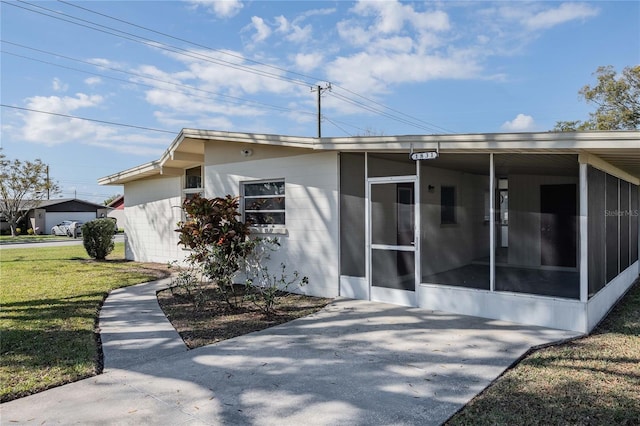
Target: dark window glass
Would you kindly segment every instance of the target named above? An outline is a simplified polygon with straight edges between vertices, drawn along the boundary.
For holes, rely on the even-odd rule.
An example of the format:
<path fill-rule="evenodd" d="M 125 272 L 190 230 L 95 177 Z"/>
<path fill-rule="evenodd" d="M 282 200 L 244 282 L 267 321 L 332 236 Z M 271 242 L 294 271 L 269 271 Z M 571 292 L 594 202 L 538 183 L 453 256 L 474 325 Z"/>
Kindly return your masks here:
<path fill-rule="evenodd" d="M 341 275 L 357 277 L 365 277 L 365 255 L 366 251 L 365 242 L 365 217 L 366 213 L 365 192 L 366 187 L 365 174 L 365 153 L 340 153 L 340 237 Z"/>
<path fill-rule="evenodd" d="M 254 226 L 285 225 L 285 185 L 284 181 L 263 181 L 265 182 L 245 183 L 243 186 L 243 204 L 245 220 Z"/>
<path fill-rule="evenodd" d="M 250 183 L 244 185 L 244 194 L 246 197 L 253 196 L 280 195 L 285 195 L 285 190 L 284 181 L 277 181 L 275 182 L 270 182 Z"/>
<path fill-rule="evenodd" d="M 201 166 L 187 169 L 185 173 L 185 189 L 201 188 L 201 179 L 202 181 L 201 172 Z"/>
<path fill-rule="evenodd" d="M 285 212 L 268 212 L 264 213 L 260 212 L 247 212 L 245 215 L 245 220 L 250 223 L 250 225 L 258 226 L 261 225 L 281 225 L 285 223 Z"/>
<path fill-rule="evenodd" d="M 606 178 L 605 233 L 606 261 L 606 282 L 609 282 L 619 274 L 619 220 L 618 216 L 619 212 L 619 179 L 607 173 Z"/>
<path fill-rule="evenodd" d="M 456 194 L 455 187 L 451 186 L 441 186 L 441 224 L 456 224 L 456 216 L 455 212 L 456 204 Z"/>
<path fill-rule="evenodd" d="M 276 197 L 274 198 L 245 198 L 245 211 L 264 210 L 285 210 L 285 201 L 284 197 Z"/>

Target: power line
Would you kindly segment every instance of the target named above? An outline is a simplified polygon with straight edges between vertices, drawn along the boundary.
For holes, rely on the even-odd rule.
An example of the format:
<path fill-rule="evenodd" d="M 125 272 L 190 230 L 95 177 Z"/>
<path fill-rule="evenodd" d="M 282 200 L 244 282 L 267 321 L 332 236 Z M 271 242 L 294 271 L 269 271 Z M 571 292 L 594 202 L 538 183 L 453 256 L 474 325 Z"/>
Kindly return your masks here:
<path fill-rule="evenodd" d="M 270 68 L 276 70 L 308 79 L 317 80 L 315 77 L 293 71 L 255 60 L 231 53 L 223 50 L 217 49 L 204 45 L 185 39 L 171 35 L 167 33 L 143 26 L 106 14 L 62 0 L 57 0 L 58 2 L 110 19 L 141 29 L 179 41 L 198 47 L 213 51 L 225 55 Z"/>
<path fill-rule="evenodd" d="M 8 108 L 26 111 L 39 113 L 44 114 L 88 121 L 111 125 L 138 129 L 143 130 L 165 133 L 176 135 L 178 134 L 174 131 L 170 131 L 141 126 L 120 123 L 108 121 L 76 116 L 71 115 L 39 110 L 28 108 L 13 106 L 4 104 L 0 104 L 0 107 Z"/>
<path fill-rule="evenodd" d="M 194 86 L 177 83 L 128 71 L 99 64 L 67 56 L 57 53 L 43 50 L 5 40 L 0 40 L 1 42 L 49 55 L 58 57 L 92 66 L 141 78 L 195 91 L 209 94 L 225 98 L 233 99 L 234 101 L 225 100 L 225 102 L 238 105 L 253 104 L 258 106 L 283 112 L 295 112 L 305 114 L 315 114 L 309 111 L 300 111 L 289 108 L 224 94 L 203 89 Z M 151 88 L 158 88 L 152 85 L 119 78 L 58 64 L 48 61 L 5 51 L 3 49 L 3 53 L 29 60 L 39 62 L 58 67 L 108 79 Z M 187 94 L 205 99 L 215 100 L 213 98 L 182 91 L 174 90 L 163 88 L 163 90 L 176 93 Z"/>
<path fill-rule="evenodd" d="M 334 86 L 360 98 L 377 105 L 383 108 L 391 111 L 416 121 L 424 124 L 435 129 L 439 129 L 447 133 L 456 133 L 453 131 L 445 128 L 425 121 L 400 111 L 387 106 L 370 98 L 366 97 L 337 84 L 334 84 Z"/>
<path fill-rule="evenodd" d="M 222 60 L 174 46 L 91 21 L 50 9 L 21 0 L 18 2 L 79 21 L 76 22 L 36 10 L 23 7 L 2 0 L 2 2 L 25 10 L 59 20 L 152 47 L 157 48 L 223 66 L 264 77 L 272 78 L 295 84 L 309 86 L 309 82 L 251 68 L 244 65 Z M 338 99 L 370 112 L 381 115 L 405 124 L 425 130 L 432 131 L 437 128 L 438 131 L 453 132 L 449 130 L 399 111 L 367 97 L 361 95 L 342 86 L 335 86 L 351 94 L 376 105 L 383 109 L 372 107 L 343 95 L 334 94 Z M 200 44 L 118 18 L 83 7 L 59 0 L 63 4 L 81 9 L 91 13 L 167 37 L 205 49 L 229 56 L 288 74 L 296 75 L 308 79 L 314 79 L 313 77 L 257 61 Z M 391 111 L 396 114 L 387 113 L 383 110 Z M 85 25 L 79 22 L 85 22 L 92 25 Z"/>
<path fill-rule="evenodd" d="M 62 0 L 58 0 L 58 2 L 119 22 L 141 29 L 195 46 L 213 51 L 239 59 L 241 59 L 263 66 L 290 74 L 297 75 L 304 78 L 318 81 L 323 80 L 318 78 L 261 62 L 257 61 L 204 45 L 159 31 L 146 27 L 106 14 Z M 417 118 L 395 109 L 389 107 L 377 101 L 359 94 L 339 85 L 335 86 L 353 95 L 393 112 L 425 125 L 433 129 L 438 129 L 447 133 L 454 133 L 453 131 Z"/>
<path fill-rule="evenodd" d="M 310 83 L 295 79 L 284 77 L 277 74 L 259 70 L 212 57 L 202 54 L 193 52 L 186 49 L 164 43 L 103 25 L 98 23 L 73 16 L 41 6 L 32 4 L 22 0 L 17 0 L 18 2 L 56 14 L 80 21 L 78 22 L 53 15 L 7 2 L 3 0 L 2 3 L 8 4 L 31 12 L 36 13 L 76 25 L 145 45 L 154 48 L 169 51 L 181 55 L 228 67 L 260 76 L 280 80 L 299 85 L 308 86 Z M 79 22 L 84 22 L 91 25 L 83 24 Z"/>

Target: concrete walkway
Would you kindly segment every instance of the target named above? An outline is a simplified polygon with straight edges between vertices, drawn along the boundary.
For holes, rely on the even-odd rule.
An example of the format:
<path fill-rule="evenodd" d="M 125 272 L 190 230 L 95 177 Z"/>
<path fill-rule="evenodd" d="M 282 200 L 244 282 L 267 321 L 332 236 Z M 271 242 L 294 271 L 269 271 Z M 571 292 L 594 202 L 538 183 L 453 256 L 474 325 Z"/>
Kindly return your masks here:
<path fill-rule="evenodd" d="M 442 423 L 484 388 L 531 347 L 573 337 L 576 333 L 378 303 L 339 299 L 319 313 L 283 325 L 194 350 L 187 351 L 160 311 L 154 295 L 167 281 L 160 281 L 114 291 L 106 301 L 100 320 L 106 367 L 104 374 L 0 405 L 1 424 L 127 424 L 252 425 L 436 425 Z"/>

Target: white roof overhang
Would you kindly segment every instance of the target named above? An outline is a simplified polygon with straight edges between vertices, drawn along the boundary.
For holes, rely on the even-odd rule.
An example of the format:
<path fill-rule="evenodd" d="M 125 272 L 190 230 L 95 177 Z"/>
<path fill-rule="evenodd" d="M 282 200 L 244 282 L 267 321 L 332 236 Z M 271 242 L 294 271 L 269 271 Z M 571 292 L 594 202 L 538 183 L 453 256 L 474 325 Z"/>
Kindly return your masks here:
<path fill-rule="evenodd" d="M 263 145 L 349 152 L 408 152 L 412 150 L 438 150 L 443 153 L 499 153 L 582 154 L 593 165 L 596 157 L 618 169 L 640 182 L 640 131 L 584 132 L 504 133 L 431 135 L 416 135 L 327 138 L 295 137 L 291 136 L 184 129 L 180 133 L 158 160 L 99 179 L 98 183 L 102 185 L 117 185 L 153 176 L 166 175 L 173 176 L 182 174 L 184 169 L 204 164 L 204 145 L 206 141 L 222 141 L 232 143 Z"/>

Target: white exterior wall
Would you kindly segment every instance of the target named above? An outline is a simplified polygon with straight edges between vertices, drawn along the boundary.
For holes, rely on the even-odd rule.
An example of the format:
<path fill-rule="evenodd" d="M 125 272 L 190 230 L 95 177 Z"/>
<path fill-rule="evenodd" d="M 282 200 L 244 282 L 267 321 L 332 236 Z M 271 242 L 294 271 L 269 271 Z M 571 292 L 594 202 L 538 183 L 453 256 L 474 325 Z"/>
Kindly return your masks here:
<path fill-rule="evenodd" d="M 338 297 L 339 279 L 338 161 L 337 152 L 310 153 L 306 150 L 252 145 L 253 155 L 244 158 L 240 152 L 242 147 L 236 144 L 208 143 L 205 148 L 205 197 L 239 195 L 241 181 L 285 178 L 285 191 L 286 233 L 270 235 L 280 238 L 281 248 L 272 254 L 269 266 L 271 271 L 277 271 L 281 262 L 286 264 L 288 273 L 298 270 L 302 276 L 309 276 L 309 285 L 301 288 L 301 293 L 326 297 Z"/>
<path fill-rule="evenodd" d="M 185 254 L 178 245 L 178 234 L 175 230 L 177 222 L 181 221 L 181 177 L 162 177 L 154 179 L 136 181 L 125 184 L 125 192 L 127 200 L 124 223 L 118 223 L 125 228 L 125 255 L 127 259 L 145 262 L 154 262 L 163 263 L 175 260 L 182 260 Z"/>
<path fill-rule="evenodd" d="M 124 209 L 112 209 L 107 215 L 108 217 L 116 219 L 116 223 L 118 228 L 122 228 L 124 227 L 125 215 Z"/>

